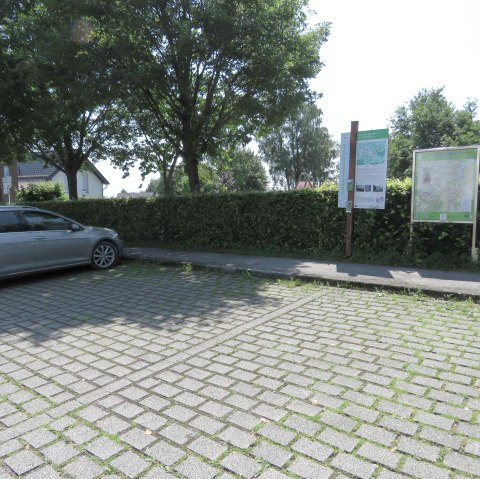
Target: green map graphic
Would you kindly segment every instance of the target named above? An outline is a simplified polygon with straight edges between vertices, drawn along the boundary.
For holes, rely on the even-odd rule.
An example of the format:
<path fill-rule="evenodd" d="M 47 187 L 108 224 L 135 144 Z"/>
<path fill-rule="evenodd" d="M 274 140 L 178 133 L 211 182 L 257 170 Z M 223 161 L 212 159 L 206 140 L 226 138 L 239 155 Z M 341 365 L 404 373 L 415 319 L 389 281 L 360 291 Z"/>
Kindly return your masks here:
<path fill-rule="evenodd" d="M 366 165 L 381 164 L 385 163 L 386 156 L 385 151 L 386 145 L 385 140 L 375 140 L 365 141 L 366 140 L 357 143 L 357 152 L 356 156 L 358 165 Z"/>
<path fill-rule="evenodd" d="M 417 155 L 415 171 L 414 209 L 414 220 L 451 221 L 472 221 L 474 213 L 474 198 L 476 193 L 477 169 L 476 150 L 471 150 L 470 157 L 462 158 L 450 151 L 450 157 L 439 153 L 435 155 L 430 152 L 421 154 L 420 159 Z"/>

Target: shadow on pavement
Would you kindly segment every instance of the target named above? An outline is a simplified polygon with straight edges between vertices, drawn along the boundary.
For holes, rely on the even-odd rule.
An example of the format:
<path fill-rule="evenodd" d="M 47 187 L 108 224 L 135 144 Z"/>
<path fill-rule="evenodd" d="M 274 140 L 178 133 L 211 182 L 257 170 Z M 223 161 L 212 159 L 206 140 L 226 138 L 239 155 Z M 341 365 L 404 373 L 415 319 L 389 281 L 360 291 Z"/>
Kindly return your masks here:
<path fill-rule="evenodd" d="M 22 278 L 0 283 L 0 342 L 4 334 L 39 343 L 69 335 L 76 327 L 91 328 L 94 335 L 96 326 L 114 326 L 127 332 L 129 328 L 119 328 L 118 326 L 139 325 L 145 333 L 162 330 L 174 336 L 177 331 L 188 324 L 206 338 L 222 332 L 229 328 L 228 322 L 234 325 L 261 315 L 263 306 L 281 307 L 282 297 L 274 297 L 266 291 L 266 281 L 246 275 L 235 275 L 168 267 L 145 263 L 127 261 L 110 271 L 96 272 L 84 268 Z"/>

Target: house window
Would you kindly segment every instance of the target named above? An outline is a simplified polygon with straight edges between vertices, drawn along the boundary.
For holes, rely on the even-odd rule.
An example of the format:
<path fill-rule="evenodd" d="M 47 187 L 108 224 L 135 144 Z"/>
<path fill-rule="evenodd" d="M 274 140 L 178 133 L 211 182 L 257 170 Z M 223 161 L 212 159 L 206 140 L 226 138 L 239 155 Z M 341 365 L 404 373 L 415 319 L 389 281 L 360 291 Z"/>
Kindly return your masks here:
<path fill-rule="evenodd" d="M 82 194 L 90 193 L 89 192 L 89 187 L 88 176 L 88 172 L 83 172 L 82 175 Z"/>

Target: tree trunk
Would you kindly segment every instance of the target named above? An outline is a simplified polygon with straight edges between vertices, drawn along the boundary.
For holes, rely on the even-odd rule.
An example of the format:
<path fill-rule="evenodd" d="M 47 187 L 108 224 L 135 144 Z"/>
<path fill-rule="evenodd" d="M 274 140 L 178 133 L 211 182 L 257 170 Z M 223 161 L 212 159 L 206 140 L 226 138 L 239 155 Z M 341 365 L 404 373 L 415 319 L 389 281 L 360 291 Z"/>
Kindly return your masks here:
<path fill-rule="evenodd" d="M 185 172 L 187 173 L 189 181 L 189 185 L 191 193 L 200 193 L 200 183 L 198 167 L 199 162 L 196 156 L 196 152 L 189 146 L 184 149 Z"/>
<path fill-rule="evenodd" d="M 77 171 L 67 170 L 66 169 L 65 173 L 67 177 L 68 188 L 69 194 L 69 199 L 72 200 L 78 200 L 77 178 Z"/>

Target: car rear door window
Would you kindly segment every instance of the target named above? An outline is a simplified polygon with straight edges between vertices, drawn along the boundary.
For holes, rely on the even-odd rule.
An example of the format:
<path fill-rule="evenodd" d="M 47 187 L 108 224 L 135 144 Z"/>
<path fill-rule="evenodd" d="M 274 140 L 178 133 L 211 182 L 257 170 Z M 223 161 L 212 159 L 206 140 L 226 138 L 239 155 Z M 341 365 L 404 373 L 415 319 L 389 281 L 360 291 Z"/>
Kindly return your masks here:
<path fill-rule="evenodd" d="M 4 211 L 0 213 L 0 233 L 5 233 L 18 232 L 23 231 L 19 223 L 18 218 L 15 212 L 11 211 Z"/>
<path fill-rule="evenodd" d="M 36 231 L 51 231 L 68 230 L 71 226 L 71 222 L 61 217 L 51 214 L 43 212 L 31 211 L 25 211 L 21 213 L 23 217 L 28 224 L 31 230 Z"/>

